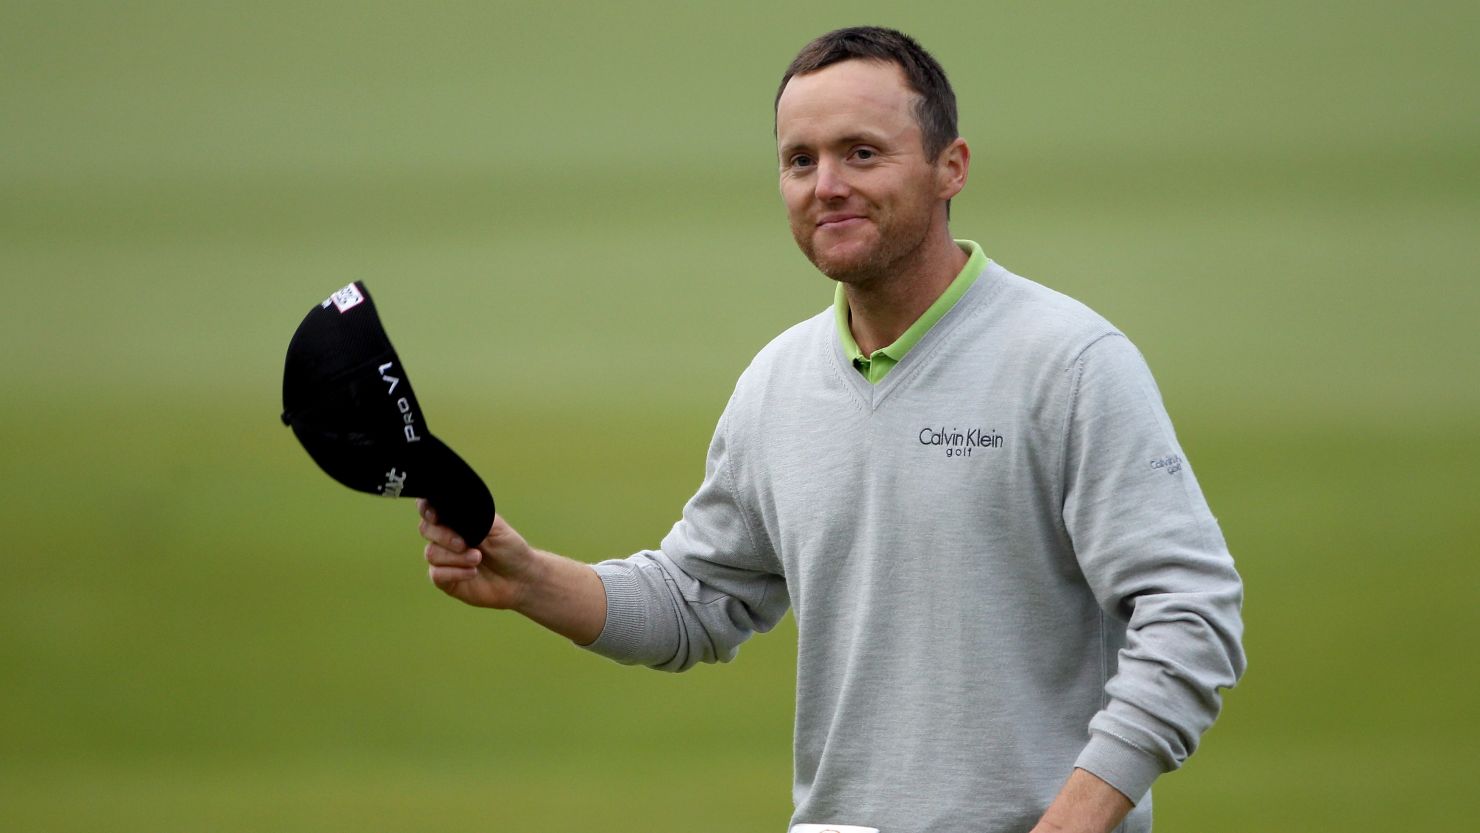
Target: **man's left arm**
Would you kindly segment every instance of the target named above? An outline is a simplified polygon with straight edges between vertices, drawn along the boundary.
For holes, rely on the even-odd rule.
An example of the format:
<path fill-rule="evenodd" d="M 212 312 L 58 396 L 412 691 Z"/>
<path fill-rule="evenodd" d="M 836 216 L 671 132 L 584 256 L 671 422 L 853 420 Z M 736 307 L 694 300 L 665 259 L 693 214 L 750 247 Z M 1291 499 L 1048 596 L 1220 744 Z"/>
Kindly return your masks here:
<path fill-rule="evenodd" d="M 1103 337 L 1084 350 L 1072 369 L 1072 396 L 1064 428 L 1063 517 L 1081 569 L 1096 598 L 1107 626 L 1118 620 L 1125 624 L 1125 640 L 1105 689 L 1102 708 L 1089 723 L 1089 738 L 1063 791 L 1041 823 L 1039 830 L 1109 831 L 1162 773 L 1181 766 L 1221 710 L 1221 690 L 1236 684 L 1246 664 L 1241 644 L 1242 585 L 1222 536 L 1175 435 L 1150 372 L 1136 348 L 1119 334 Z"/>

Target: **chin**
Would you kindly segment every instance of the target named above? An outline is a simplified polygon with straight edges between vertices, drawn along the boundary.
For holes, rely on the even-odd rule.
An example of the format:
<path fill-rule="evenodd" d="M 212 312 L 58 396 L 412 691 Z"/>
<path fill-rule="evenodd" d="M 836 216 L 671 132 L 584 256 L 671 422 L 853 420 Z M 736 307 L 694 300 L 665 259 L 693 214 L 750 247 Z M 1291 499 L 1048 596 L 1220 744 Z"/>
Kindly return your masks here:
<path fill-rule="evenodd" d="M 823 274 L 829 278 L 845 284 L 860 284 L 865 283 L 875 277 L 877 271 L 872 264 L 865 260 L 849 259 L 818 259 L 813 261 L 815 267 Z"/>
<path fill-rule="evenodd" d="M 818 270 L 830 278 L 847 283 L 855 283 L 868 279 L 876 269 L 877 251 L 875 247 L 863 245 L 854 245 L 840 246 L 836 245 L 823 250 L 813 248 L 806 253 L 811 261 Z"/>

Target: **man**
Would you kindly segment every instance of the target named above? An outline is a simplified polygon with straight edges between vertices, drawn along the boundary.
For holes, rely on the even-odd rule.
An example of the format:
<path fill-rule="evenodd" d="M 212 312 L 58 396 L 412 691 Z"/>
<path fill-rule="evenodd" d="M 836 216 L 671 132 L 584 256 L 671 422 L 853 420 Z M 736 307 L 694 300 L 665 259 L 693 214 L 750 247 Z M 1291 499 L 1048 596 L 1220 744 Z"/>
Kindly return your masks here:
<path fill-rule="evenodd" d="M 908 37 L 890 30 L 865 28 L 829 32 L 803 49 L 783 79 L 775 107 L 781 190 L 797 245 L 836 284 L 835 307 L 783 333 L 760 353 L 741 377 L 715 431 L 703 483 L 659 548 L 593 567 L 533 549 L 500 517 L 477 549 L 467 549 L 422 506 L 432 582 L 469 604 L 516 610 L 604 656 L 671 671 L 734 657 L 740 642 L 794 610 L 799 634 L 793 824 L 850 825 L 892 833 L 936 831 L 1149 831 L 1150 783 L 1186 759 L 1219 710 L 1219 692 L 1241 675 L 1241 584 L 1140 356 L 1122 334 L 1082 305 L 1008 272 L 948 232 L 948 204 L 968 180 L 970 149 L 956 133 L 954 96 L 939 65 Z"/>

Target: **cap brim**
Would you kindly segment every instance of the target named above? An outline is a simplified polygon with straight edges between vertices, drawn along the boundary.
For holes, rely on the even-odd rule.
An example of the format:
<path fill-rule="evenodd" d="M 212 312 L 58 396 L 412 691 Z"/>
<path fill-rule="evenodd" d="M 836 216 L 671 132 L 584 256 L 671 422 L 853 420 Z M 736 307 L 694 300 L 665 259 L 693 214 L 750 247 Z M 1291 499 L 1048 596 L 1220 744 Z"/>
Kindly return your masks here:
<path fill-rule="evenodd" d="M 353 435 L 338 434 L 293 423 L 293 432 L 314 462 L 329 476 L 351 489 L 387 497 L 425 497 L 437 513 L 438 523 L 451 528 L 472 547 L 481 542 L 491 529 L 496 509 L 491 493 L 477 473 L 447 445 L 431 434 L 424 435 L 417 443 L 398 446 L 377 445 L 374 453 L 367 453 L 363 444 Z"/>

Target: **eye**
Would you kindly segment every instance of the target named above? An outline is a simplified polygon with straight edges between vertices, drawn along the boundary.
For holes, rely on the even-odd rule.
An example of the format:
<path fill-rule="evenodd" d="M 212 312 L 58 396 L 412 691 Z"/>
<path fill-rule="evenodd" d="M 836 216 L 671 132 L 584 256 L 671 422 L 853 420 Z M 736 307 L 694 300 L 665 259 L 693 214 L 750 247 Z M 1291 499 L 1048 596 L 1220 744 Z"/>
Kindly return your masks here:
<path fill-rule="evenodd" d="M 874 150 L 867 148 L 857 148 L 854 152 L 854 157 L 862 161 L 869 161 L 877 155 Z"/>
<path fill-rule="evenodd" d="M 813 164 L 813 158 L 806 154 L 797 154 L 790 158 L 790 166 L 794 168 L 809 167 Z"/>

